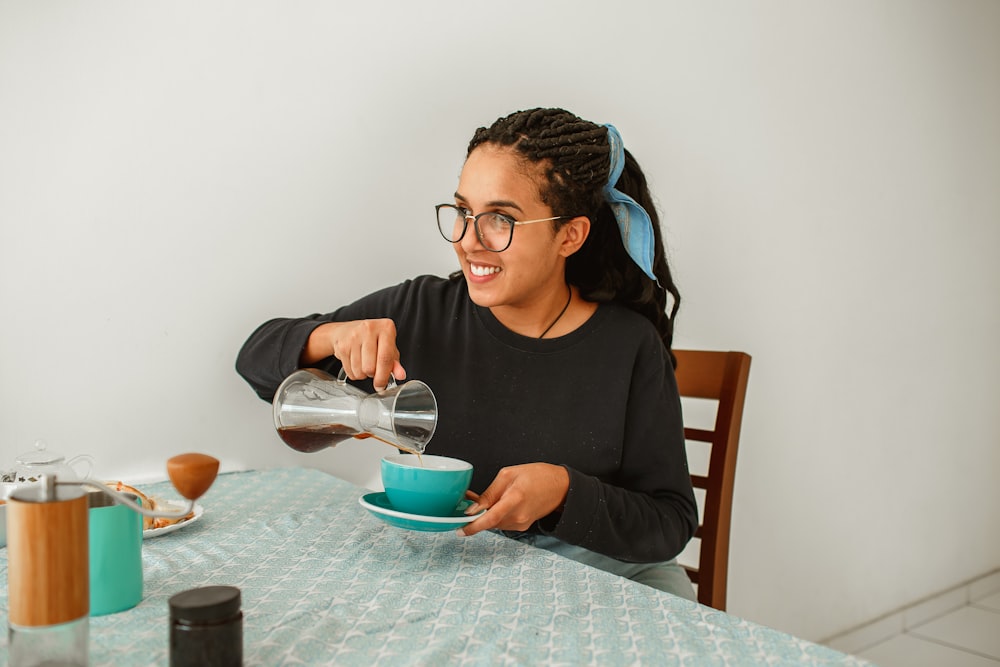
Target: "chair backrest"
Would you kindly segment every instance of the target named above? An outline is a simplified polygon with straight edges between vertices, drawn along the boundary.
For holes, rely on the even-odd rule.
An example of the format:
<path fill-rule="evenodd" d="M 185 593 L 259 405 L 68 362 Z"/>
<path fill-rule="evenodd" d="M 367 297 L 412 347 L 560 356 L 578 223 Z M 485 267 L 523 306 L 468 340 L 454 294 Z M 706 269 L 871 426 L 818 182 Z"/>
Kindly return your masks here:
<path fill-rule="evenodd" d="M 737 453 L 751 358 L 747 353 L 733 351 L 673 350 L 678 360 L 676 373 L 680 396 L 716 400 L 718 404 L 714 430 L 685 427 L 685 440 L 711 443 L 707 476 L 691 474 L 693 486 L 705 490 L 702 521 L 694 537 L 701 540 L 698 567 L 684 566 L 696 587 L 700 604 L 725 611 L 726 603 L 730 524 Z"/>

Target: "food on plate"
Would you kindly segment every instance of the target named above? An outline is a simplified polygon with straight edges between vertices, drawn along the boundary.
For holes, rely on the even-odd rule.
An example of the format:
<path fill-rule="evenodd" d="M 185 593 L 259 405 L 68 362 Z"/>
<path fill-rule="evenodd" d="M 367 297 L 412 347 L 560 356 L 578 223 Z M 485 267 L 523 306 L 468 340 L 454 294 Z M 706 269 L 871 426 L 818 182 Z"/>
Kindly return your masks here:
<path fill-rule="evenodd" d="M 120 481 L 108 481 L 104 483 L 113 490 L 136 495 L 140 500 L 142 507 L 154 510 L 164 510 L 177 509 L 175 505 L 161 501 L 152 496 L 148 496 L 138 489 Z M 143 515 L 143 531 L 157 529 L 183 522 L 193 517 L 193 511 L 181 517 L 173 518 L 153 518 Z"/>

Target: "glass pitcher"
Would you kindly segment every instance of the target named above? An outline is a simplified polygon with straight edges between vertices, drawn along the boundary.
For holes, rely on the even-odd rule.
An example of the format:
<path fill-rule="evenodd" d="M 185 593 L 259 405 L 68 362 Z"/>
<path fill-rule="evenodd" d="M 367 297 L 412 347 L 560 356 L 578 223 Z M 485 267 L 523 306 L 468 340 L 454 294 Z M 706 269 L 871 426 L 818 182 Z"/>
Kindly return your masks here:
<path fill-rule="evenodd" d="M 370 394 L 348 383 L 344 371 L 336 378 L 319 369 L 301 369 L 288 376 L 278 388 L 273 401 L 274 425 L 285 444 L 298 451 L 309 453 L 333 446 L 349 438 L 375 438 L 398 449 L 416 454 L 423 453 L 436 428 L 437 418 L 437 404 L 433 392 L 425 383 L 414 379 L 398 385 L 392 377 L 386 389 Z"/>

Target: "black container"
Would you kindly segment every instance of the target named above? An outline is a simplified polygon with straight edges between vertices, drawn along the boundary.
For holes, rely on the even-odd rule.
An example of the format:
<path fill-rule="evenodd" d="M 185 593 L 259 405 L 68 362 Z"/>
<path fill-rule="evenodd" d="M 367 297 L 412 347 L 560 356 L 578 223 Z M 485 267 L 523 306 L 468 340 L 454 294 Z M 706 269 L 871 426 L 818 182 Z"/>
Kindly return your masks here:
<path fill-rule="evenodd" d="M 170 667 L 238 667 L 243 665 L 243 644 L 241 594 L 238 588 L 230 586 L 210 586 L 188 590 L 174 595 L 169 599 L 170 617 Z"/>

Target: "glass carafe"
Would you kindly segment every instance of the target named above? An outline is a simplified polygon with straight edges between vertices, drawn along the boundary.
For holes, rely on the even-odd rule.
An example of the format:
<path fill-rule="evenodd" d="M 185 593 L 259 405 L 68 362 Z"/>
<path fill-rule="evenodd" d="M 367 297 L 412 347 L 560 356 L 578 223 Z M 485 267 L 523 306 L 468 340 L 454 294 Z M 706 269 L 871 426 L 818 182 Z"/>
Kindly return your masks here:
<path fill-rule="evenodd" d="M 311 453 L 337 444 L 349 438 L 375 438 L 398 449 L 417 454 L 423 453 L 436 428 L 437 406 L 433 391 L 424 383 L 414 379 L 398 385 L 393 378 L 386 389 L 370 394 L 348 383 L 343 370 L 337 378 L 319 369 L 301 369 L 288 376 L 278 388 L 273 401 L 274 425 L 283 441 L 297 451 Z"/>

